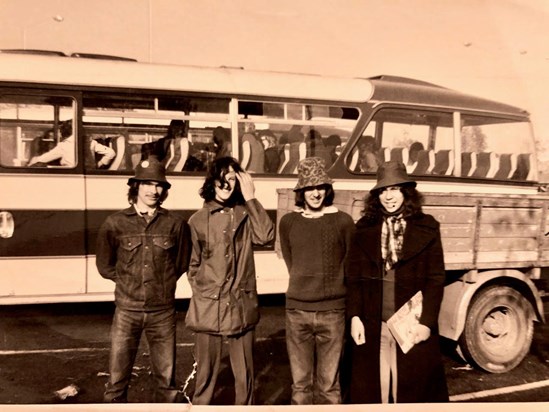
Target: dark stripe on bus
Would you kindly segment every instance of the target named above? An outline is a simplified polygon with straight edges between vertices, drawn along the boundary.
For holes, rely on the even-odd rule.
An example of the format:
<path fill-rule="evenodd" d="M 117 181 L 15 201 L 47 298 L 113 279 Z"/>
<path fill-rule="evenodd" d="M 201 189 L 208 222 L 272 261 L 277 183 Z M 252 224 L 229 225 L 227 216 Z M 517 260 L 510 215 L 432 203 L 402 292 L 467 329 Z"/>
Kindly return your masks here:
<path fill-rule="evenodd" d="M 74 256 L 94 255 L 96 248 L 96 240 L 99 228 L 108 216 L 116 210 L 93 210 L 89 211 L 57 210 L 44 211 L 30 210 L 11 210 L 15 224 L 15 229 L 12 238 L 0 238 L 0 258 L 31 257 Z M 195 210 L 174 210 L 188 220 Z M 255 248 L 255 250 L 269 251 L 274 249 L 274 242 L 268 246 Z M 268 210 L 267 212 L 273 221 L 276 222 L 276 210 Z"/>

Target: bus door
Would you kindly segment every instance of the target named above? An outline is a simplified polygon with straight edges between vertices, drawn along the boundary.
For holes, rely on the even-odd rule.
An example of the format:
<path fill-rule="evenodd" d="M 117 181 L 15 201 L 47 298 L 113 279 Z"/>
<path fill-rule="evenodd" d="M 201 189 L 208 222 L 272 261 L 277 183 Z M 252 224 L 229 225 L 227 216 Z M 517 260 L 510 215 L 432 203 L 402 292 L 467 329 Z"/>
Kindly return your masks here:
<path fill-rule="evenodd" d="M 21 89 L 2 90 L 0 97 L 0 185 L 2 192 L 0 199 L 0 299 L 17 302 L 43 302 L 59 300 L 59 295 L 85 293 L 85 286 L 84 183 L 78 159 L 76 128 L 76 97 L 65 93 L 42 91 L 27 92 Z"/>

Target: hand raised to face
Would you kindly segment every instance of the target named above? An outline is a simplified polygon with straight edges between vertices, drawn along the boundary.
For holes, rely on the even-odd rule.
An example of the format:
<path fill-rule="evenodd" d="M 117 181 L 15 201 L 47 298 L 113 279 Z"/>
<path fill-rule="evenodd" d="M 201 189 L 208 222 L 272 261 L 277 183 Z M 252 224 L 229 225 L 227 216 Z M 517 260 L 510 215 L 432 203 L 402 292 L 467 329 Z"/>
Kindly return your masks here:
<path fill-rule="evenodd" d="M 255 198 L 255 189 L 254 184 L 252 178 L 250 174 L 244 171 L 236 173 L 236 176 L 240 184 L 240 187 L 244 200 L 247 201 Z"/>

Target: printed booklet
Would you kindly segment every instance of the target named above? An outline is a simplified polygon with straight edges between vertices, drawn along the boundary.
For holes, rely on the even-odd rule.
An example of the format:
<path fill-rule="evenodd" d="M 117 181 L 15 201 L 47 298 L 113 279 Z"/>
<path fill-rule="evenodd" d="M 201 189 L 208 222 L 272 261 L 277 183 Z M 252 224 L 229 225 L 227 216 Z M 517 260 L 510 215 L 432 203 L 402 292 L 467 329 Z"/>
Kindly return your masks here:
<path fill-rule="evenodd" d="M 422 310 L 422 292 L 419 291 L 392 316 L 388 319 L 387 324 L 393 336 L 398 343 L 402 351 L 406 354 L 414 345 L 412 338 L 412 328 L 419 323 Z"/>

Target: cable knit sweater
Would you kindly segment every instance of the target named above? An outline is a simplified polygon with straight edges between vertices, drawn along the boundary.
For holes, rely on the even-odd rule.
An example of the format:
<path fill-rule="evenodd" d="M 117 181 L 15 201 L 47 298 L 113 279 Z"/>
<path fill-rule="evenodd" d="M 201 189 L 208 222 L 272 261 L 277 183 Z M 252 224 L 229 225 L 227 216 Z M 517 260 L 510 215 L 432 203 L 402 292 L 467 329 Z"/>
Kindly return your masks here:
<path fill-rule="evenodd" d="M 345 293 L 343 263 L 355 226 L 353 220 L 347 213 L 340 211 L 334 213 L 327 213 L 319 217 L 305 217 L 302 213 L 292 212 L 283 216 L 280 222 L 279 231 L 282 253 L 290 275 L 289 285 L 286 295 L 286 308 L 313 311 L 321 311 L 345 308 Z"/>

